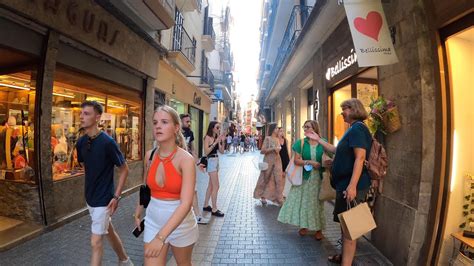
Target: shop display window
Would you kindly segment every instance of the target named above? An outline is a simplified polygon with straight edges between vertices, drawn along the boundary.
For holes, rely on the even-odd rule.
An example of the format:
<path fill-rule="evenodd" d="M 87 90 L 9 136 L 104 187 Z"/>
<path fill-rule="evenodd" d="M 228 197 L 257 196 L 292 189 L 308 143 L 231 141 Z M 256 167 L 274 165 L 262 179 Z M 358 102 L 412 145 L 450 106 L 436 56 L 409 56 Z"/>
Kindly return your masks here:
<path fill-rule="evenodd" d="M 179 101 L 174 99 L 170 99 L 169 101 L 169 105 L 179 113 L 177 114 L 181 114 L 185 113 L 186 107 L 185 109 L 185 104 Z"/>
<path fill-rule="evenodd" d="M 474 138 L 472 138 L 472 119 L 474 116 L 474 109 L 471 107 L 474 102 L 474 91 L 471 86 L 474 82 L 474 27 L 470 27 L 458 33 L 448 37 L 445 43 L 449 78 L 449 85 L 450 113 L 451 136 L 450 155 L 450 176 L 449 193 L 447 203 L 447 207 L 446 220 L 442 222 L 444 226 L 444 231 L 441 256 L 440 257 L 440 265 L 447 264 L 452 256 L 454 242 L 450 234 L 458 233 L 462 235 L 464 230 L 474 232 Z M 474 248 L 469 250 L 459 250 L 470 259 L 470 263 L 474 263 Z"/>
<path fill-rule="evenodd" d="M 75 147 L 77 141 L 84 133 L 80 125 L 80 118 L 81 104 L 86 100 L 96 101 L 103 105 L 104 111 L 100 121 L 99 128 L 115 140 L 126 161 L 141 160 L 141 102 L 138 93 L 135 95 L 125 88 L 120 86 L 62 68 L 58 68 L 53 88 L 52 120 L 51 129 L 51 148 L 53 155 L 53 180 L 61 180 L 66 178 L 83 174 L 83 170 L 77 161 L 77 155 Z"/>
<path fill-rule="evenodd" d="M 360 100 L 368 112 L 370 112 L 370 106 L 371 100 L 378 97 L 377 72 L 377 68 L 370 68 L 350 80 L 335 88 L 332 94 L 332 140 L 334 145 L 338 145 L 337 144 L 349 127 L 349 125 L 344 122 L 341 112 L 342 112 L 340 106 L 342 102 L 351 98 L 356 98 Z"/>
<path fill-rule="evenodd" d="M 23 71 L 0 75 L 0 179 L 21 182 L 36 183 L 35 175 L 36 169 L 35 165 L 34 144 L 35 92 L 35 85 L 36 71 Z"/>

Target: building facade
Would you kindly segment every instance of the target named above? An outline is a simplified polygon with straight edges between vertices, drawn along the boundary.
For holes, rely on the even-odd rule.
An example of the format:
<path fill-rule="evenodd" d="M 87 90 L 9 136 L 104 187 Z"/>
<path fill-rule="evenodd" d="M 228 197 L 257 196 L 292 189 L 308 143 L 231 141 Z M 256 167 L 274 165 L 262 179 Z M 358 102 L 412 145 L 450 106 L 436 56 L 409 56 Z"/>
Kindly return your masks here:
<path fill-rule="evenodd" d="M 8 248 L 43 231 L 48 227 L 56 226 L 85 213 L 84 186 L 84 171 L 77 162 L 74 146 L 81 134 L 79 121 L 80 105 L 84 100 L 95 100 L 103 104 L 105 111 L 101 123 L 102 129 L 116 140 L 130 167 L 130 173 L 124 188 L 125 192 L 134 190 L 142 181 L 144 150 L 152 144 L 151 120 L 154 94 L 154 81 L 157 77 L 160 56 L 166 51 L 152 38 L 156 32 L 174 26 L 174 1 L 156 2 L 149 5 L 137 2 L 134 11 L 124 15 L 120 8 L 107 1 L 20 1 L 1 0 L 0 5 L 0 31 L 3 37 L 0 41 L 0 102 L 0 147 L 1 166 L 0 177 L 0 217 L 2 221 L 0 250 Z M 149 18 L 149 23 L 140 25 L 134 22 L 135 17 Z"/>
<path fill-rule="evenodd" d="M 175 24 L 173 28 L 161 31 L 161 43 L 168 51 L 167 55 L 160 60 L 160 66 L 158 72 L 158 78 L 155 83 L 157 93 L 162 95 L 163 103 L 156 101 L 155 106 L 165 103 L 177 110 L 180 114 L 185 113 L 189 113 L 191 117 L 191 127 L 195 135 L 194 148 L 199 157 L 202 152 L 203 137 L 206 131 L 210 113 L 211 113 L 213 78 L 207 75 L 207 58 L 205 53 L 205 49 L 214 49 L 215 38 L 212 27 L 207 29 L 208 19 L 207 11 L 209 7 L 207 1 L 194 0 L 196 1 L 176 1 L 175 14 Z"/>
<path fill-rule="evenodd" d="M 349 27 L 343 6 L 336 1 L 317 1 L 307 14 L 302 7 L 290 19 L 279 49 L 286 54 L 259 72 L 268 74 L 268 80 L 261 78 L 261 99 L 268 110 L 268 118 L 281 124 L 292 141 L 302 137 L 301 126 L 306 119 L 315 119 L 319 121 L 322 136 L 336 144 L 348 127 L 340 118 L 340 103 L 347 98 L 359 98 L 367 108 L 371 98 L 380 95 L 395 102 L 400 113 L 402 126 L 400 130 L 385 136 L 382 140 L 389 156 L 389 169 L 384 181 L 383 191 L 377 198 L 375 208 L 377 227 L 369 237 L 373 244 L 396 265 L 447 265 L 451 259 L 454 240 L 452 234 L 469 228 L 469 218 L 474 219 L 470 211 L 472 192 L 468 183 L 474 170 L 472 147 L 472 140 L 467 137 L 469 121 L 473 116 L 467 104 L 473 100 L 472 90 L 467 89 L 472 83 L 474 15 L 474 4 L 470 1 L 459 1 L 447 4 L 442 1 L 428 0 L 424 1 L 382 1 L 399 62 L 392 65 L 367 68 L 358 67 Z M 336 68 L 341 60 L 347 63 L 344 69 Z M 293 31 L 293 24 L 301 24 Z M 295 38 L 294 31 L 300 31 Z"/>

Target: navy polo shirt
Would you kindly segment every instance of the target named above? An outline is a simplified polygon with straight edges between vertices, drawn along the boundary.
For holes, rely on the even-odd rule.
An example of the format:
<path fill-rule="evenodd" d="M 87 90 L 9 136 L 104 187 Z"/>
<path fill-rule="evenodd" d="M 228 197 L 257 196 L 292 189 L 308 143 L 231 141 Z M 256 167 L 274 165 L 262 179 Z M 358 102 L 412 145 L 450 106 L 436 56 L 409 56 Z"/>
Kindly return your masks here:
<path fill-rule="evenodd" d="M 363 123 L 358 121 L 352 124 L 341 139 L 337 146 L 335 156 L 332 167 L 332 174 L 331 185 L 338 191 L 345 191 L 350 182 L 352 175 L 355 159 L 354 148 L 362 148 L 366 150 L 366 161 L 368 158 L 372 143 L 372 137 L 367 127 Z M 369 188 L 371 180 L 366 167 L 363 167 L 363 170 L 357 186 L 357 190 Z"/>
<path fill-rule="evenodd" d="M 90 145 L 88 144 L 89 140 L 89 136 L 87 135 L 82 136 L 78 141 L 76 145 L 77 155 L 78 161 L 84 164 L 85 172 L 85 196 L 87 204 L 92 207 L 102 207 L 108 205 L 114 194 L 114 166 L 120 167 L 126 162 L 116 143 L 112 138 L 105 133 L 101 132 L 95 139 L 90 140 Z"/>

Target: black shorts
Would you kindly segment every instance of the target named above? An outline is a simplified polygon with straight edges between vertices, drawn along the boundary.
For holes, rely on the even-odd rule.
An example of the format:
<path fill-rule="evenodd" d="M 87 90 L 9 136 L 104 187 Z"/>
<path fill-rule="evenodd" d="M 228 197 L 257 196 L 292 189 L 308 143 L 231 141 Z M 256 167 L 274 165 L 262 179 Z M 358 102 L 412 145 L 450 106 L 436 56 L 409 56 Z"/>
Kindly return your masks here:
<path fill-rule="evenodd" d="M 339 214 L 348 210 L 348 205 L 346 200 L 342 191 L 341 192 L 337 191 L 336 193 L 336 197 L 334 209 L 333 214 L 334 216 L 332 221 L 340 223 L 339 222 L 338 214 Z M 358 203 L 361 203 L 366 201 L 366 196 L 369 190 L 369 188 L 362 190 L 357 190 L 356 199 L 354 200 Z M 353 202 L 350 203 L 351 207 L 354 207 L 356 204 Z"/>

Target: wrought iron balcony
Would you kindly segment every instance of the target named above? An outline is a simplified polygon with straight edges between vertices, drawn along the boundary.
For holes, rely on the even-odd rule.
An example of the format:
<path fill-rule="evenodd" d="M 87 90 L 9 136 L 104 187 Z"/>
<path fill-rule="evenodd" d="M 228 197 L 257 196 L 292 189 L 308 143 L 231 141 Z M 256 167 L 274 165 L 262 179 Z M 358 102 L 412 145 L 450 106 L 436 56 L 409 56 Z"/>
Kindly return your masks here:
<path fill-rule="evenodd" d="M 173 42 L 172 51 L 178 51 L 182 53 L 189 61 L 191 63 L 194 65 L 195 61 L 196 49 L 196 41 L 195 39 L 190 37 L 188 33 L 186 31 L 182 24 L 178 24 L 174 26 Z"/>
<path fill-rule="evenodd" d="M 215 32 L 213 26 L 213 18 L 209 17 L 208 16 L 205 20 L 204 25 L 204 30 L 202 38 L 202 44 L 204 49 L 208 52 L 210 52 L 215 49 L 215 41 L 216 37 Z"/>
<path fill-rule="evenodd" d="M 276 58 L 269 76 L 268 83 L 265 87 L 269 89 L 270 92 L 272 89 L 284 63 L 287 58 L 291 53 L 304 25 L 306 22 L 313 8 L 312 6 L 303 6 L 297 5 L 294 6 L 284 35 Z"/>
<path fill-rule="evenodd" d="M 219 70 L 213 69 L 211 70 L 214 76 L 214 80 L 215 84 L 221 84 L 225 86 L 230 90 L 232 89 L 232 82 L 233 84 L 232 74 L 228 72 L 226 72 Z"/>
<path fill-rule="evenodd" d="M 215 83 L 215 79 L 213 73 L 206 64 L 205 66 L 203 65 L 202 69 L 201 80 L 201 84 L 208 84 L 212 92 L 214 89 Z"/>

